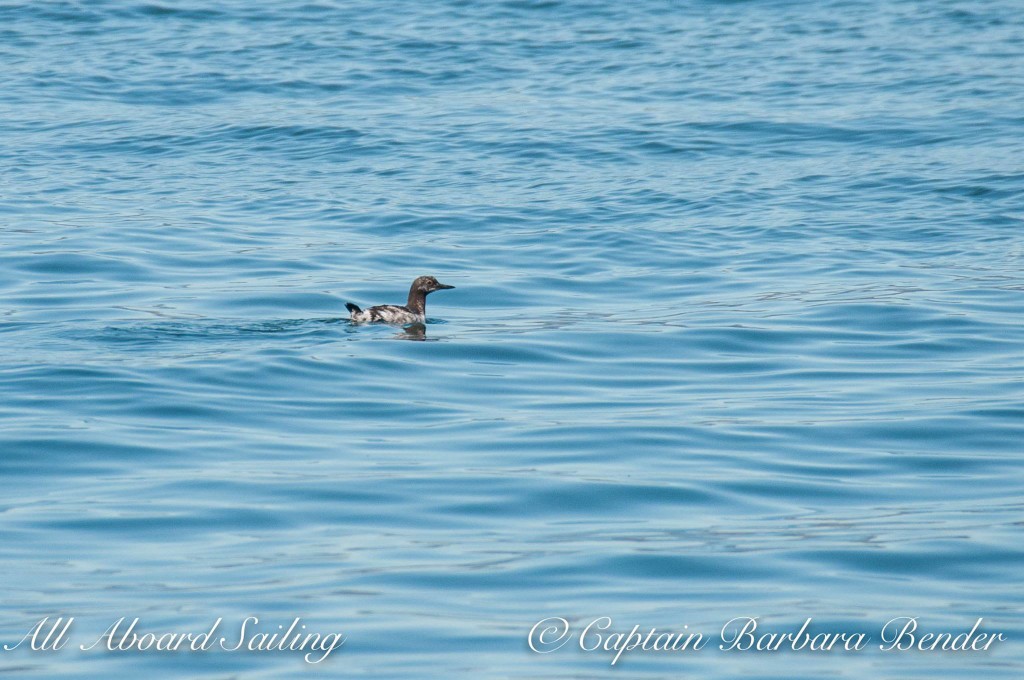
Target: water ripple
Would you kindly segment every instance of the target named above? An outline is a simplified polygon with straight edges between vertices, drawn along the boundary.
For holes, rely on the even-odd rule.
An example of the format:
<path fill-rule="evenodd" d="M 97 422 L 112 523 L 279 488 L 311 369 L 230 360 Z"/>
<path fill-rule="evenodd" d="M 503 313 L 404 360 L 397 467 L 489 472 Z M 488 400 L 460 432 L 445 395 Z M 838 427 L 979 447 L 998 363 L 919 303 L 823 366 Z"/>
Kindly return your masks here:
<path fill-rule="evenodd" d="M 953 631 L 978 617 L 1017 640 L 1024 632 L 1018 593 L 1024 333 L 1021 323 L 1024 90 L 1020 86 L 1021 13 L 1013 2 L 643 2 L 631 4 L 519 0 L 489 3 L 162 3 L 108 0 L 92 3 L 43 2 L 0 6 L 0 187 L 1 473 L 10 483 L 1 505 L 4 641 L 44 615 L 71 612 L 87 627 L 139 614 L 155 627 L 191 629 L 217 616 L 300 615 L 351 634 L 339 667 L 355 676 L 577 677 L 607 672 L 607 659 L 578 654 L 531 656 L 523 643 L 530 626 L 545 615 L 711 630 L 747 612 L 783 625 L 809 616 L 844 630 L 873 630 L 893 616 L 915 615 Z M 1024 664 L 1018 645 L 982 657 L 629 657 L 628 673 L 641 677 L 1019 677 Z M 293 656 L 134 655 L 132 669 L 157 676 L 282 677 L 303 667 Z M 433 274 L 457 288 L 431 296 L 426 324 L 405 329 L 350 324 L 343 303 L 400 303 L 416 275 Z M 0 672 L 51 677 L 124 675 L 124 656 L 14 654 L 0 659 Z"/>

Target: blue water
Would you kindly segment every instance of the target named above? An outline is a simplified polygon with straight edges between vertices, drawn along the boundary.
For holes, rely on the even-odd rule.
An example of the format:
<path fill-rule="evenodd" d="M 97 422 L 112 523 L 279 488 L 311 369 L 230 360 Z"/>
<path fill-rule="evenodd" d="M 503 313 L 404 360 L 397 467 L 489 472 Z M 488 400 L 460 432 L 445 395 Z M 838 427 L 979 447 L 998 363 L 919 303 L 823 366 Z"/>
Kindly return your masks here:
<path fill-rule="evenodd" d="M 0 651 L 0 669 L 13 677 L 383 677 L 1020 678 L 1024 672 L 1024 540 L 1024 15 L 1012 0 L 893 2 L 395 2 L 249 3 L 40 2 L 0 6 L 0 642 L 14 643 L 41 617 L 75 616 L 73 644 L 58 652 Z M 876 644 L 861 653 L 626 654 L 613 670 L 610 653 L 532 653 L 526 640 L 533 623 L 554 615 L 579 626 L 605 615 L 626 632 L 634 625 L 714 634 L 733 616 L 760 616 L 764 630 L 795 631 L 808 616 L 819 631 L 869 632 Z M 295 653 L 78 652 L 119 617 L 140 617 L 144 631 L 204 631 L 221 616 L 227 633 L 252 614 L 272 630 L 300 615 L 311 630 L 345 632 L 345 646 L 315 667 Z M 924 630 L 965 632 L 978 617 L 1010 639 L 987 653 L 879 652 L 877 630 L 894 616 L 918 616 Z M 343 304 L 399 303 L 420 273 L 457 286 L 430 296 L 426 332 L 349 325 Z"/>

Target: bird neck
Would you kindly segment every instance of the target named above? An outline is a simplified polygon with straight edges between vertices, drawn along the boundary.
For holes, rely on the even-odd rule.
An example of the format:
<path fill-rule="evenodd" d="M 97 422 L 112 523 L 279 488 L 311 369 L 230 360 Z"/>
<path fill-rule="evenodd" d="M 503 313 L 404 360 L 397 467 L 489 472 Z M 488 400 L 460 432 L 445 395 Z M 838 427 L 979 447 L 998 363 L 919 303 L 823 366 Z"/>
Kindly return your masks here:
<path fill-rule="evenodd" d="M 425 313 L 425 305 L 426 293 L 414 287 L 410 289 L 407 305 L 407 308 L 414 313 L 423 314 Z"/>

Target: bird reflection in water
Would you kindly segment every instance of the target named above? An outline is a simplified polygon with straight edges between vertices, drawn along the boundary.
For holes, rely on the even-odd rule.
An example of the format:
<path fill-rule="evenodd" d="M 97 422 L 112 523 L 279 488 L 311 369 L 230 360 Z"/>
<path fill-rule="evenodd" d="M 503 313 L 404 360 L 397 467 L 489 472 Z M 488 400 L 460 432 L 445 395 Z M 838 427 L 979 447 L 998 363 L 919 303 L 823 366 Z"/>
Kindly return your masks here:
<path fill-rule="evenodd" d="M 398 339 L 406 340 L 425 341 L 427 340 L 426 333 L 426 326 L 422 323 L 414 323 L 403 327 L 402 332 L 394 336 Z"/>

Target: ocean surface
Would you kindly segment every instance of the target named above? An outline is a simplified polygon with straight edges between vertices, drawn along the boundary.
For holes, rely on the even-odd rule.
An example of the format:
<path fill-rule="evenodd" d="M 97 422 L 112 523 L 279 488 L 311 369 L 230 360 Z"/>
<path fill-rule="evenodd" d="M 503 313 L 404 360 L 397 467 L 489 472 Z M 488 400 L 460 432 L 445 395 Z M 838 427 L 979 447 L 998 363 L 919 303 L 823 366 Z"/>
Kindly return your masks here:
<path fill-rule="evenodd" d="M 575 2 L 556 0 L 272 3 L 37 2 L 0 4 L 0 642 L 5 677 L 768 678 L 1022 678 L 1024 664 L 1024 13 L 1015 1 Z M 300 617 L 307 631 L 343 631 L 345 644 L 319 665 L 292 651 L 80 651 L 121 617 L 140 618 L 137 632 L 205 632 L 218 617 L 229 641 L 249 615 L 268 633 Z M 530 628 L 546 617 L 563 617 L 576 636 L 587 623 L 608 616 L 614 630 L 700 631 L 711 640 L 704 651 L 671 653 L 583 651 L 575 638 L 549 654 L 530 650 Z M 809 616 L 813 632 L 863 632 L 873 640 L 863 652 L 722 652 L 716 636 L 732 617 L 759 617 L 759 632 L 796 632 Z M 1004 633 L 989 652 L 881 652 L 879 630 L 893 617 L 918 617 L 921 631 Z M 425 329 L 353 325 L 343 304 L 403 303 L 412 278 L 424 273 L 456 287 L 430 296 Z M 31 651 L 23 637 L 43 617 L 75 617 L 67 648 Z"/>

